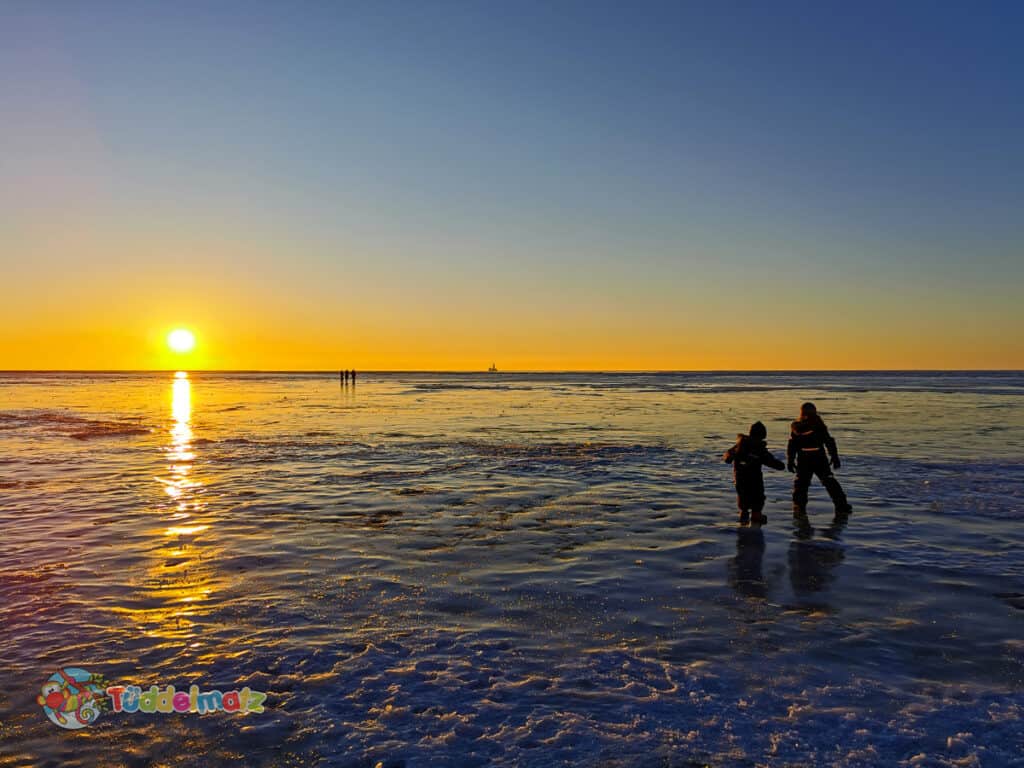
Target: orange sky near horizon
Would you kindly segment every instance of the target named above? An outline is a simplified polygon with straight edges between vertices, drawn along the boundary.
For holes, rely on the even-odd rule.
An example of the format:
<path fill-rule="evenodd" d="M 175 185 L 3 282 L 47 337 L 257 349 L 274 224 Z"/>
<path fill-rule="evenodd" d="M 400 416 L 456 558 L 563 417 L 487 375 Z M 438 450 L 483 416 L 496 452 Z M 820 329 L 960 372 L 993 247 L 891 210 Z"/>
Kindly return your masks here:
<path fill-rule="evenodd" d="M 466 306 L 428 297 L 397 309 L 368 302 L 331 303 L 330 298 L 246 293 L 209 294 L 184 301 L 157 292 L 123 301 L 91 295 L 51 297 L 35 308 L 30 301 L 9 301 L 0 312 L 0 369 L 105 370 L 333 370 L 352 367 L 362 370 L 483 370 L 494 361 L 501 370 L 641 370 L 1008 369 L 1024 367 L 1021 335 L 988 333 L 992 319 L 975 314 L 973 324 L 938 326 L 942 319 L 889 310 L 876 318 L 833 311 L 829 322 L 824 307 L 809 308 L 810 324 L 785 310 L 785 298 L 731 314 L 694 300 L 690 307 L 656 301 L 619 306 L 599 300 L 541 304 L 536 298 L 496 299 L 490 307 Z M 168 349 L 167 334 L 177 327 L 195 332 L 197 347 L 184 355 Z"/>
<path fill-rule="evenodd" d="M 1024 340 L 1014 281 L 993 279 L 972 287 L 959 283 L 957 271 L 934 270 L 910 283 L 894 283 L 889 275 L 859 266 L 854 259 L 805 263 L 795 277 L 770 262 L 737 264 L 708 259 L 684 243 L 654 271 L 634 267 L 629 260 L 595 262 L 584 270 L 572 263 L 537 265 L 527 259 L 463 259 L 457 269 L 437 269 L 432 245 L 390 250 L 370 243 L 317 243 L 305 238 L 279 240 L 223 234 L 187 237 L 159 230 L 128 233 L 83 226 L 58 239 L 38 229 L 14 243 L 0 234 L 0 250 L 19 249 L 25 258 L 9 267 L 0 310 L 0 369 L 105 370 L 175 369 L 264 370 L 483 370 L 493 362 L 505 370 L 1024 369 Z M 183 356 L 167 348 L 167 332 L 180 326 L 196 333 L 197 349 Z M 299 252 L 308 261 L 295 267 Z"/>
<path fill-rule="evenodd" d="M 441 267 L 436 243 L 317 240 L 301 233 L 283 237 L 253 218 L 236 224 L 241 234 L 183 223 L 186 235 L 161 227 L 99 225 L 67 217 L 52 229 L 44 222 L 0 235 L 0 252 L 22 256 L 7 266 L 0 307 L 0 369 L 103 370 L 175 369 L 264 370 L 482 370 L 494 362 L 503 370 L 1024 369 L 1024 325 L 1012 273 L 998 272 L 963 284 L 958 267 L 898 275 L 852 258 L 806 259 L 793 270 L 772 263 L 709 258 L 703 245 L 682 241 L 669 253 L 654 253 L 655 265 L 607 258 L 587 264 L 581 255 L 540 264 L 525 247 L 499 260 L 480 243 L 448 243 L 449 264 Z M 167 332 L 179 326 L 195 332 L 198 347 L 186 356 L 172 353 L 166 345 Z"/>
<path fill-rule="evenodd" d="M 390 250 L 370 242 L 320 243 L 298 236 L 290 240 L 219 234 L 184 236 L 167 231 L 98 231 L 90 225 L 57 239 L 39 228 L 15 242 L 0 233 L 0 251 L 19 250 L 24 258 L 9 267 L 0 310 L 0 369 L 107 370 L 171 369 L 270 370 L 483 370 L 493 362 L 502 370 L 1024 369 L 1024 337 L 1014 281 L 998 276 L 973 286 L 960 284 L 956 270 L 933 270 L 909 283 L 850 259 L 804 263 L 795 276 L 768 261 L 741 264 L 709 259 L 685 242 L 653 270 L 623 260 L 596 261 L 584 270 L 574 262 L 537 265 L 525 251 L 520 259 L 462 258 L 456 269 L 436 268 L 435 246 L 411 244 Z M 183 356 L 167 348 L 167 332 L 180 326 L 196 333 L 197 349 Z"/>

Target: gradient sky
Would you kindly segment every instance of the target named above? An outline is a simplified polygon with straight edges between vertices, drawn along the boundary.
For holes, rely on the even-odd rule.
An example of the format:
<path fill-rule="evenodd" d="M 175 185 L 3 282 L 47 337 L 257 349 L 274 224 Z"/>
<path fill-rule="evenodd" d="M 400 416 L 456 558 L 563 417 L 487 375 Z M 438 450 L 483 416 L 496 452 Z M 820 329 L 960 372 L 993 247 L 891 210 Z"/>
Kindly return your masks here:
<path fill-rule="evenodd" d="M 1024 5 L 1017 3 L 502 3 L 8 2 L 0 16 L 0 368 L 483 369 L 493 361 L 504 369 L 1024 368 Z M 185 359 L 170 355 L 163 339 L 177 325 L 194 329 L 200 345 Z"/>

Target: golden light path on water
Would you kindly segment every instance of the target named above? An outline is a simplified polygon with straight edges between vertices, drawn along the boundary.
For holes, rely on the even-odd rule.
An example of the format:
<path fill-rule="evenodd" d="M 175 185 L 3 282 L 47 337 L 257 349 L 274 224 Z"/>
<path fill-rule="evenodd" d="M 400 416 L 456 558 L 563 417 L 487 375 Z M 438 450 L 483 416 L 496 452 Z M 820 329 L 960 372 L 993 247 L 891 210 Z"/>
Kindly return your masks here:
<path fill-rule="evenodd" d="M 209 613 L 208 603 L 217 578 L 213 570 L 216 551 L 210 539 L 212 528 L 206 517 L 206 505 L 202 497 L 203 484 L 195 475 L 196 452 L 194 447 L 192 382 L 186 372 L 178 371 L 170 383 L 170 422 L 167 432 L 168 440 L 163 449 L 165 456 L 165 473 L 155 478 L 162 492 L 163 501 L 157 499 L 154 512 L 161 518 L 153 531 L 155 545 L 147 569 L 139 607 L 128 609 L 138 629 L 150 636 L 185 642 L 192 648 L 200 647 L 195 621 Z"/>
<path fill-rule="evenodd" d="M 190 514 L 187 510 L 189 505 L 188 491 L 196 486 L 196 482 L 189 477 L 192 462 L 195 458 L 191 443 L 193 436 L 191 425 L 192 404 L 191 395 L 191 383 L 186 372 L 179 371 L 173 380 L 171 404 L 172 424 L 170 432 L 171 440 L 167 453 L 171 463 L 168 468 L 171 474 L 170 479 L 159 478 L 164 485 L 166 494 L 177 502 L 178 518 L 188 518 Z M 167 533 L 173 533 L 175 529 L 171 528 Z"/>

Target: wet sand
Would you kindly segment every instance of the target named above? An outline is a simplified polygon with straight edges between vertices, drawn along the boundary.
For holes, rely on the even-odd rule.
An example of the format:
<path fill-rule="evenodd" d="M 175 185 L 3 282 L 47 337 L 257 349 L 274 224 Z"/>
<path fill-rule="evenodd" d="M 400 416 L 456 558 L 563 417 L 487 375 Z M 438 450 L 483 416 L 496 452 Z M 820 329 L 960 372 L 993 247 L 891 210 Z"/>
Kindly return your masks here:
<path fill-rule="evenodd" d="M 362 374 L 356 387 L 339 387 L 336 373 L 323 375 L 0 375 L 0 672 L 0 765 L 218 765 L 237 759 L 258 765 L 422 766 L 713 765 L 1008 765 L 1019 759 L 1024 699 L 1024 537 L 1019 524 L 1024 494 L 1024 374 L 606 375 Z M 815 399 L 841 445 L 843 483 L 856 509 L 849 521 L 834 521 L 823 488 L 812 486 L 809 531 L 790 518 L 788 473 L 766 472 L 769 524 L 763 531 L 738 527 L 724 450 L 756 418 L 766 422 L 770 449 L 783 455 L 788 422 L 804 399 Z M 70 663 L 128 683 L 258 689 L 269 693 L 264 714 L 158 715 L 111 713 L 74 734 L 51 725 L 34 699 L 51 671 Z"/>

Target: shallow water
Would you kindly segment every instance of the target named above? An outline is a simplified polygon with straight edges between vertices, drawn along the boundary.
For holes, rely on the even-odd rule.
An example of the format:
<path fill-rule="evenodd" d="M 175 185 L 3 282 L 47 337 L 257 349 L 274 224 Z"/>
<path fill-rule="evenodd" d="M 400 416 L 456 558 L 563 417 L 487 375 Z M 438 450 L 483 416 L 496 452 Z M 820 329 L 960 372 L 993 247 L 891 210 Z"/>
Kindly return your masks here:
<path fill-rule="evenodd" d="M 332 375 L 150 374 L 0 374 L 0 765 L 215 765 L 239 758 L 256 765 L 422 766 L 853 765 L 1022 765 L 1024 710 L 1024 374 L 369 374 L 344 389 Z M 811 531 L 792 523 L 788 473 L 766 472 L 769 524 L 763 531 L 738 527 L 724 449 L 756 418 L 768 424 L 770 448 L 782 456 L 789 419 L 806 398 L 818 403 L 845 457 L 839 476 L 856 509 L 846 525 L 834 521 L 823 489 L 812 487 Z M 49 723 L 35 699 L 49 674 L 64 665 L 85 667 L 115 682 L 268 691 L 263 714 L 108 714 L 83 731 L 64 731 Z"/>

